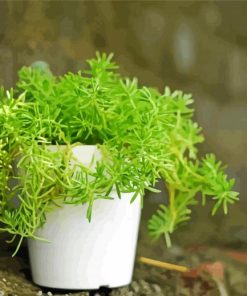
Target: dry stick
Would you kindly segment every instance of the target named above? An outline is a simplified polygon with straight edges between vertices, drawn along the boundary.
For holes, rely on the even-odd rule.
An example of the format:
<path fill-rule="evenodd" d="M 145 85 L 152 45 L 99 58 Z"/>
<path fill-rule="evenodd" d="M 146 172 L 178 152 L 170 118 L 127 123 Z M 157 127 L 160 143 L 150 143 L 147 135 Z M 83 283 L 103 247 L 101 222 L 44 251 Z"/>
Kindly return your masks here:
<path fill-rule="evenodd" d="M 154 266 L 167 269 L 169 270 L 173 270 L 181 272 L 184 272 L 189 271 L 189 268 L 188 268 L 184 266 L 177 265 L 164 262 L 151 259 L 143 257 L 139 257 L 139 262 L 153 266 Z"/>

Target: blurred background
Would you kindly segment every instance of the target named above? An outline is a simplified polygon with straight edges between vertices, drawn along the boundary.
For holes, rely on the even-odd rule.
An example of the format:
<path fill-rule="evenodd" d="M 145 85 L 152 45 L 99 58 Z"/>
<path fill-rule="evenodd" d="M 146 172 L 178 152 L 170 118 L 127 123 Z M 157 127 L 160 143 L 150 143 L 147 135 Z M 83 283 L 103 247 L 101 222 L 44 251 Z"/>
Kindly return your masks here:
<path fill-rule="evenodd" d="M 197 2 L 184 1 L 180 2 L 150 1 L 80 1 L 76 2 L 66 1 L 0 1 L 0 84 L 9 87 L 15 83 L 17 72 L 21 66 L 28 65 L 37 60 L 47 61 L 54 73 L 61 74 L 67 71 L 76 71 L 85 66 L 85 59 L 93 57 L 96 50 L 114 53 L 123 75 L 136 76 L 141 83 L 157 87 L 161 90 L 167 85 L 174 89 L 181 89 L 194 95 L 197 121 L 202 125 L 207 141 L 203 147 L 204 151 L 213 151 L 225 162 L 229 164 L 230 174 L 237 179 L 236 188 L 241 191 L 242 200 L 247 187 L 247 159 L 245 150 L 247 145 L 247 2 Z"/>
<path fill-rule="evenodd" d="M 62 74 L 68 71 L 76 71 L 86 66 L 85 59 L 93 57 L 96 50 L 115 54 L 115 59 L 120 66 L 120 72 L 124 75 L 138 78 L 140 83 L 156 87 L 162 90 L 167 85 L 174 89 L 180 89 L 187 93 L 192 93 L 195 101 L 196 119 L 203 128 L 206 141 L 201 147 L 201 152 L 212 152 L 228 166 L 229 176 L 236 178 L 236 190 L 240 191 L 240 202 L 231 207 L 230 214 L 226 217 L 221 213 L 211 219 L 210 204 L 204 208 L 200 206 L 194 208 L 191 222 L 178 230 L 173 239 L 176 245 L 207 244 L 211 246 L 222 244 L 227 247 L 246 249 L 247 243 L 247 181 L 247 20 L 247 1 L 218 2 L 192 1 L 45 1 L 0 1 L 0 84 L 8 88 L 15 84 L 18 69 L 24 65 L 29 65 L 35 61 L 42 60 L 48 63 L 55 74 Z M 150 241 L 145 239 L 145 222 L 157 205 L 165 199 L 165 193 L 155 197 L 149 194 L 143 216 L 143 224 L 141 234 L 141 254 L 159 257 L 164 253 L 164 243 L 150 249 Z M 247 286 L 240 286 L 237 281 L 236 286 L 239 290 L 239 294 L 235 291 L 233 295 L 246 295 Z M 173 249 L 173 255 L 182 254 Z M 238 268 L 231 274 L 236 274 Z"/>
<path fill-rule="evenodd" d="M 161 91 L 167 85 L 174 89 L 181 89 L 185 92 L 192 93 L 195 100 L 196 119 L 203 128 L 206 141 L 201 147 L 202 152 L 214 152 L 223 162 L 228 164 L 229 175 L 236 178 L 236 189 L 241 192 L 241 204 L 234 206 L 230 218 L 219 217 L 224 223 L 244 224 L 247 219 L 245 193 L 247 189 L 247 158 L 246 154 L 247 140 L 247 8 L 247 2 L 203 2 L 185 1 L 179 2 L 149 1 L 5 1 L 0 3 L 0 84 L 10 88 L 15 83 L 18 69 L 24 65 L 28 65 L 37 60 L 43 60 L 49 63 L 54 74 L 62 74 L 68 71 L 77 71 L 85 66 L 85 59 L 93 57 L 96 50 L 115 54 L 115 59 L 120 66 L 120 71 L 123 75 L 136 76 L 142 84 L 158 87 Z M 210 214 L 198 208 L 200 218 L 203 224 Z M 212 227 L 218 231 L 218 227 L 213 220 Z M 247 242 L 247 229 L 245 235 Z"/>

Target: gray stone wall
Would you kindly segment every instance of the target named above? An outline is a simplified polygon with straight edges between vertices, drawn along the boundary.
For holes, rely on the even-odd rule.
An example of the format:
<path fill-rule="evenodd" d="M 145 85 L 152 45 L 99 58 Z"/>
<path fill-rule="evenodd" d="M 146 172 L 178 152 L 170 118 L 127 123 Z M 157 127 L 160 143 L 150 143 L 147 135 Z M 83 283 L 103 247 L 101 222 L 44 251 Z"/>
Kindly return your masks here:
<path fill-rule="evenodd" d="M 207 142 L 202 147 L 202 151 L 212 151 L 223 161 L 229 163 L 229 173 L 238 179 L 236 188 L 241 191 L 241 196 L 244 200 L 247 187 L 247 96 L 247 2 L 230 2 L 148 1 L 47 1 L 1 1 L 0 6 L 0 83 L 8 87 L 15 83 L 17 70 L 23 65 L 29 64 L 36 60 L 45 60 L 50 64 L 54 73 L 61 74 L 68 70 L 75 71 L 85 66 L 85 59 L 93 56 L 96 50 L 110 52 L 114 52 L 122 74 L 130 76 L 137 76 L 142 83 L 163 89 L 166 84 L 173 89 L 181 89 L 194 95 L 196 110 L 196 119 L 203 127 Z"/>

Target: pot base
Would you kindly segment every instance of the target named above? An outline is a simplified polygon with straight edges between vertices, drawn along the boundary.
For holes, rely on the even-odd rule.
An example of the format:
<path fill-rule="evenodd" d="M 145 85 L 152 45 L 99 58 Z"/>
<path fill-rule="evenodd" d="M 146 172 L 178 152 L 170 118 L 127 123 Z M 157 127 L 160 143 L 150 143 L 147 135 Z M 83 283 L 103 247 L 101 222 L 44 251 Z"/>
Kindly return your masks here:
<path fill-rule="evenodd" d="M 32 239 L 28 239 L 29 253 L 33 280 L 37 285 L 58 289 L 80 289 L 85 290 L 98 289 L 102 286 L 112 288 L 129 285 L 132 279 L 141 210 L 140 198 L 130 205 L 130 200 L 133 194 L 131 193 L 123 193 L 121 200 L 117 196 L 117 192 L 112 192 L 113 200 L 96 200 L 93 209 L 92 221 L 89 223 L 86 218 L 87 205 L 65 205 L 61 208 L 58 208 L 49 214 L 47 218 L 47 222 L 44 227 L 38 230 L 36 235 L 51 241 L 48 243 Z"/>

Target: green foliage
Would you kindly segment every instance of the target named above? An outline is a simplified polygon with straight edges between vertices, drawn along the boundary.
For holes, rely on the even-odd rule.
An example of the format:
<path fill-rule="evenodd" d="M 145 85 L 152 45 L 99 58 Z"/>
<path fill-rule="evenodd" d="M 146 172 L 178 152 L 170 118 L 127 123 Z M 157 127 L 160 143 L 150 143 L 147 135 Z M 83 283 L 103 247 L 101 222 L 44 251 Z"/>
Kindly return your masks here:
<path fill-rule="evenodd" d="M 90 220 L 93 213 L 93 204 L 96 199 L 110 199 L 111 190 L 115 188 L 121 198 L 121 192 L 133 192 L 132 203 L 139 193 L 143 199 L 145 190 L 157 191 L 153 188 L 157 180 L 162 177 L 169 192 L 169 203 L 160 207 L 150 220 L 148 226 L 151 236 L 157 238 L 164 235 L 169 246 L 170 236 L 179 224 L 189 220 L 192 205 L 196 204 L 196 197 L 199 192 L 205 200 L 210 197 L 214 200 L 213 214 L 222 206 L 226 214 L 228 205 L 238 199 L 238 193 L 231 190 L 235 181 L 228 180 L 221 165 L 211 154 L 199 159 L 196 145 L 204 140 L 199 126 L 193 120 L 192 97 L 179 91 L 172 92 L 167 87 L 161 94 L 157 89 L 139 86 L 136 79 L 123 78 L 116 73 L 117 65 L 112 62 L 112 55 L 97 54 L 95 59 L 88 60 L 89 69 L 83 72 L 71 73 L 56 77 L 44 67 L 24 67 L 19 72 L 19 79 L 16 89 L 8 91 L 0 90 L 0 214 L 1 230 L 21 237 L 21 242 L 24 237 L 35 237 L 35 231 L 46 222 L 46 214 L 61 203 L 80 204 L 88 204 L 87 218 Z M 93 144 L 98 146 L 104 156 L 94 171 L 83 166 L 74 159 L 71 165 L 71 148 L 78 144 Z M 57 149 L 50 150 L 50 145 L 56 145 Z"/>

